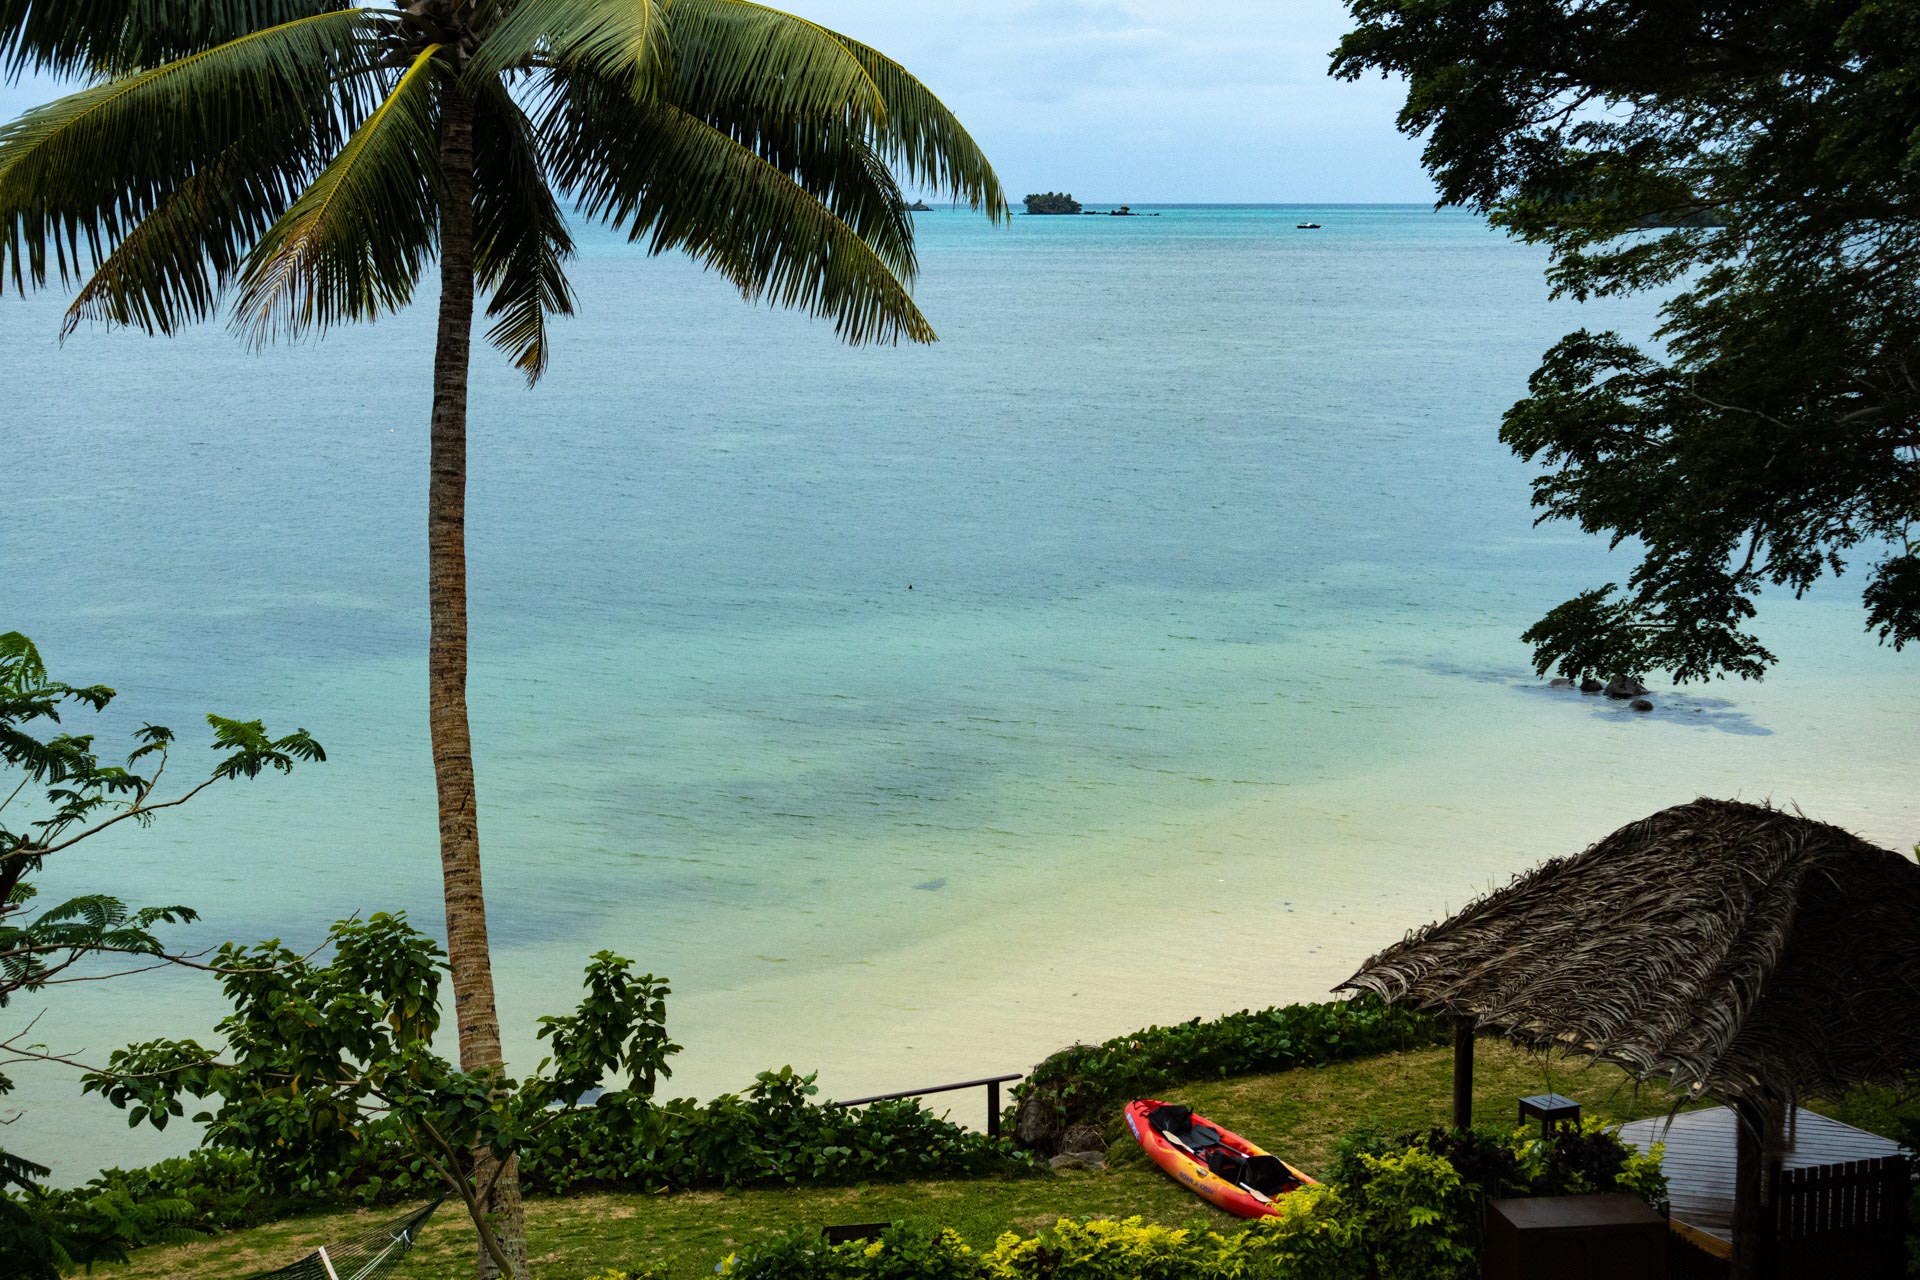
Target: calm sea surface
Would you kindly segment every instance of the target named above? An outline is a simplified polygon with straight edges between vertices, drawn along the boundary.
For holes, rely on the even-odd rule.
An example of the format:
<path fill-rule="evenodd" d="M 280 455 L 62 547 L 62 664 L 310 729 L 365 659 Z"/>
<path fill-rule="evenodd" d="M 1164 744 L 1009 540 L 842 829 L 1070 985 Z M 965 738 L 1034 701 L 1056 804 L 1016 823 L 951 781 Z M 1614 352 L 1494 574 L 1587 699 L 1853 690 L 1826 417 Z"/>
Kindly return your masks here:
<path fill-rule="evenodd" d="M 484 846 L 503 1010 L 518 1066 L 534 1063 L 533 1019 L 572 1006 L 584 957 L 604 946 L 672 979 L 677 1093 L 710 1095 L 790 1061 L 842 1096 L 1025 1067 L 1058 1045 L 1162 1020 L 1321 995 L 1369 952 L 1546 856 L 1569 853 L 1627 820 L 1702 793 L 1786 802 L 1902 849 L 1920 837 L 1911 748 L 1920 730 L 1920 668 L 1864 637 L 1852 580 L 1768 609 L 1762 634 L 1786 659 L 1767 684 L 1657 692 L 1652 716 L 1539 687 L 1517 634 L 1550 604 L 1628 568 L 1574 529 L 1532 527 L 1526 471 L 1494 433 L 1545 346 L 1579 324 L 1646 333 L 1651 302 L 1580 308 L 1547 301 L 1540 255 L 1463 216 L 1407 207 L 1165 208 L 1157 219 L 1017 218 L 1005 229 L 946 210 L 922 216 L 922 303 L 944 339 L 933 348 L 845 350 L 824 324 L 747 307 L 718 280 L 588 231 L 576 269 L 582 315 L 561 327 L 552 375 L 531 393 L 490 348 L 476 355 L 471 515 L 475 714 Z M 216 325 L 172 341 L 88 331 L 56 344 L 61 296 L 0 302 L 8 518 L 0 522 L 0 625 L 35 636 L 60 676 L 121 689 L 103 733 L 153 719 L 184 731 L 177 773 L 208 765 L 196 717 L 211 710 L 312 729 L 333 757 L 89 844 L 47 874 L 47 893 L 92 887 L 201 909 L 197 942 L 277 936 L 305 949 L 340 915 L 399 907 L 438 931 L 438 871 L 425 714 L 424 506 L 431 308 L 297 348 L 250 353 Z M 7 1027 L 45 1006 L 38 1037 L 90 1060 L 133 1038 L 208 1033 L 221 1005 L 203 977 L 170 973 L 66 989 L 6 1011 Z M 138 1136 L 62 1071 L 25 1071 L 7 1147 L 57 1164 L 65 1179 L 179 1149 L 188 1135 Z"/>

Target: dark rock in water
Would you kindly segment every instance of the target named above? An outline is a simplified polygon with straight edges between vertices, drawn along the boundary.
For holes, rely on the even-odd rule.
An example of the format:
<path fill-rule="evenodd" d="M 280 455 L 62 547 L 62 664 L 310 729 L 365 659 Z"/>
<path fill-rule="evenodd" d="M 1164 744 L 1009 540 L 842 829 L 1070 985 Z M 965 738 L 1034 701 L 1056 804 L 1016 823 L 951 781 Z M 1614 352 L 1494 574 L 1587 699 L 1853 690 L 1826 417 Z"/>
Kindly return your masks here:
<path fill-rule="evenodd" d="M 1603 692 L 1606 686 L 1596 678 L 1590 676 L 1583 679 L 1580 684 L 1580 691 L 1584 694 L 1595 694 Z"/>
<path fill-rule="evenodd" d="M 1629 677 L 1620 677 L 1611 681 L 1604 687 L 1606 697 L 1623 700 L 1642 697 L 1650 691 L 1636 679 Z"/>
<path fill-rule="evenodd" d="M 916 890 L 933 892 L 943 889 L 947 883 L 946 878 L 942 877 L 918 883 L 913 886 Z"/>
<path fill-rule="evenodd" d="M 1575 683 L 1571 678 L 1561 677 L 1556 677 L 1549 681 L 1549 687 L 1556 688 L 1570 688 L 1574 687 Z"/>
<path fill-rule="evenodd" d="M 1103 1171 L 1106 1167 L 1103 1153 L 1086 1151 L 1064 1153 L 1049 1158 L 1049 1166 L 1056 1171 L 1075 1168 L 1093 1171 Z"/>
<path fill-rule="evenodd" d="M 1630 704 L 1630 708 L 1637 712 L 1650 712 L 1654 709 L 1654 705 L 1649 699 L 1643 698 L 1636 698 Z"/>

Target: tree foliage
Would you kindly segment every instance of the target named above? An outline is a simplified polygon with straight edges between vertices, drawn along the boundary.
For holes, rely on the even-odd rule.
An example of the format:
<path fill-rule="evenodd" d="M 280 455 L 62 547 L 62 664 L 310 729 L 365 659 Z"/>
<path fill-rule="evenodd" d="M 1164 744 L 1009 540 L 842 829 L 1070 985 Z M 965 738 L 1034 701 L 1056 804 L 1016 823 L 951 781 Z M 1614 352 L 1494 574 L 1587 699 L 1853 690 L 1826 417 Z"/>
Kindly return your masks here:
<path fill-rule="evenodd" d="M 1920 637 L 1920 125 L 1920 21 L 1910 0 L 1760 0 L 1348 0 L 1356 25 L 1334 55 L 1335 75 L 1394 74 L 1408 81 L 1401 129 L 1426 139 L 1424 158 L 1445 202 L 1476 209 L 1519 236 L 1552 249 L 1551 282 L 1557 294 L 1583 299 L 1651 289 L 1667 291 L 1656 349 L 1644 349 L 1614 333 L 1575 332 L 1553 346 L 1503 425 L 1502 438 L 1522 457 L 1545 464 L 1533 495 L 1543 519 L 1567 519 L 1641 553 L 1626 582 L 1589 589 L 1549 613 L 1526 633 L 1541 672 L 1631 674 L 1663 668 L 1684 681 L 1728 673 L 1758 679 L 1775 657 L 1749 630 L 1763 588 L 1799 593 L 1864 559 L 1866 627 L 1897 648 Z"/>
<path fill-rule="evenodd" d="M 594 955 L 586 970 L 586 994 L 575 1014 L 541 1019 L 538 1034 L 552 1049 L 532 1076 L 518 1082 L 496 1071 L 463 1072 L 433 1051 L 445 954 L 397 914 L 338 922 L 330 932 L 331 956 L 321 964 L 272 942 L 222 948 L 215 962 L 233 1012 L 218 1025 L 223 1054 L 192 1041 L 153 1040 L 118 1051 L 83 1084 L 128 1112 L 129 1124 L 164 1128 L 194 1098 L 215 1103 L 195 1116 L 211 1146 L 248 1152 L 276 1190 L 320 1190 L 370 1142 L 399 1139 L 412 1154 L 414 1174 L 444 1184 L 464 1201 L 486 1247 L 504 1272 L 511 1269 L 489 1221 L 489 1178 L 578 1109 L 586 1092 L 613 1075 L 619 1083 L 592 1104 L 598 1108 L 645 1110 L 676 1046 L 664 1034 L 666 984 L 632 972 L 632 962 L 604 951 Z M 489 1171 L 475 1161 L 475 1150 L 490 1150 L 497 1159 Z"/>
<path fill-rule="evenodd" d="M 24 634 L 0 633 L 0 1009 L 50 986 L 104 975 L 68 972 L 93 957 L 125 957 L 135 967 L 189 962 L 166 951 L 157 927 L 191 922 L 197 917 L 187 906 L 130 907 L 109 893 L 85 893 L 40 909 L 33 878 L 48 862 L 124 821 L 143 826 L 220 782 L 291 770 L 300 762 L 325 760 L 323 748 L 304 729 L 276 739 L 259 722 L 207 716 L 218 760 L 205 775 L 170 793 L 160 786 L 176 736 L 166 727 L 146 723 L 133 733 L 133 747 L 122 766 L 102 761 L 92 735 L 67 732 L 62 713 L 105 710 L 117 695 L 111 687 L 71 685 L 52 679 L 36 646 Z M 119 1191 L 51 1203 L 37 1185 L 47 1167 L 0 1149 L 0 1258 L 19 1261 L 19 1274 L 49 1280 L 64 1267 L 123 1259 L 129 1247 L 176 1238 L 184 1205 L 167 1196 L 138 1202 Z M 0 1026 L 0 1096 L 13 1088 L 3 1069 L 22 1062 L 60 1060 L 40 1042 L 37 1014 L 22 1025 Z"/>

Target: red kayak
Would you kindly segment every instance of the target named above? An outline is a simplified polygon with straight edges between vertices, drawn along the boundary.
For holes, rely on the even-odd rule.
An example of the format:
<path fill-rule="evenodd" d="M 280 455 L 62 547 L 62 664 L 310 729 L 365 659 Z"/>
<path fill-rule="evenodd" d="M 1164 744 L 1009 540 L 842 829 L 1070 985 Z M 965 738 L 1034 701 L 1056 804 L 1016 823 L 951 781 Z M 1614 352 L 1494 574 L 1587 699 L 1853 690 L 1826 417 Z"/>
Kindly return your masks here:
<path fill-rule="evenodd" d="M 1188 1107 L 1151 1100 L 1138 1100 L 1127 1105 L 1125 1115 L 1130 1131 L 1151 1159 L 1174 1180 L 1223 1210 L 1247 1219 L 1277 1214 L 1276 1199 L 1315 1180 L 1250 1142 L 1196 1115 Z"/>

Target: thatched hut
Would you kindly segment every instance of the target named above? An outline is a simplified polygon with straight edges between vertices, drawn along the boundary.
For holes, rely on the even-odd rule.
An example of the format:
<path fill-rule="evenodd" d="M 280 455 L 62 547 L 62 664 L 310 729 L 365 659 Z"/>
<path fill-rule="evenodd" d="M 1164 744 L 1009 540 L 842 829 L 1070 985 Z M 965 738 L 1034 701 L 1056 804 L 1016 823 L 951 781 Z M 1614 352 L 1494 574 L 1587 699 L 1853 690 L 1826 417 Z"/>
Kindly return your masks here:
<path fill-rule="evenodd" d="M 1473 1030 L 1497 1033 L 1528 1047 L 1568 1050 L 1618 1064 L 1640 1078 L 1666 1078 L 1683 1099 L 1707 1096 L 1729 1104 L 1740 1114 L 1741 1152 L 1734 1217 L 1736 1243 L 1745 1224 L 1750 1244 L 1735 1257 L 1758 1252 L 1764 1142 L 1798 1100 L 1920 1069 L 1920 865 L 1832 826 L 1760 805 L 1704 799 L 1665 810 L 1620 830 L 1579 854 L 1548 862 L 1444 921 L 1425 927 L 1369 960 L 1343 987 L 1457 1018 L 1456 1123 L 1465 1123 Z"/>

